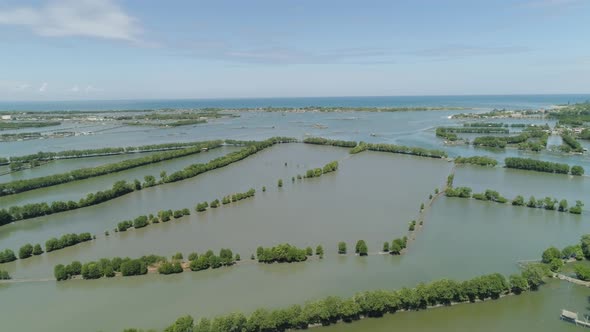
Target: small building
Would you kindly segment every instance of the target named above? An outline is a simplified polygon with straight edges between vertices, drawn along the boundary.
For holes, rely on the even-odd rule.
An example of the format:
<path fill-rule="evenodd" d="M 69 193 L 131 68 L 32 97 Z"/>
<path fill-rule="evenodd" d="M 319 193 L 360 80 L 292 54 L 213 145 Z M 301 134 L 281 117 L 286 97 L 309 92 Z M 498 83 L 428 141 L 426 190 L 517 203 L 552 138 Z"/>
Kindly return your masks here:
<path fill-rule="evenodd" d="M 1 118 L 0 116 L 1 120 L 10 120 L 12 119 L 11 115 L 2 115 Z"/>

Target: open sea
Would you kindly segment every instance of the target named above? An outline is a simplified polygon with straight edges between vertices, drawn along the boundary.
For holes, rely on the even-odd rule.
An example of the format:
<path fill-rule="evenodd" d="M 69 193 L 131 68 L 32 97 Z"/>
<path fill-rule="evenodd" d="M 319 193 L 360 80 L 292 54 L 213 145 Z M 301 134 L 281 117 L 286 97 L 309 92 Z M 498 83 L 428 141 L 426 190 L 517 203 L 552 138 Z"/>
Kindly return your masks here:
<path fill-rule="evenodd" d="M 495 108 L 518 109 L 537 109 L 559 104 L 582 102 L 590 100 L 590 94 L 562 94 L 558 95 L 476 95 L 454 96 L 380 96 L 358 97 L 308 97 L 286 98 L 253 98 L 231 99 L 149 99 L 127 100 L 95 100 L 73 101 L 0 101 L 0 111 L 42 111 L 65 110 L 135 110 L 173 108 L 177 109 L 188 108 L 205 108 L 209 107 L 222 108 L 290 107 L 321 106 L 362 107 L 405 107 L 428 106 L 465 107 L 491 109 Z"/>

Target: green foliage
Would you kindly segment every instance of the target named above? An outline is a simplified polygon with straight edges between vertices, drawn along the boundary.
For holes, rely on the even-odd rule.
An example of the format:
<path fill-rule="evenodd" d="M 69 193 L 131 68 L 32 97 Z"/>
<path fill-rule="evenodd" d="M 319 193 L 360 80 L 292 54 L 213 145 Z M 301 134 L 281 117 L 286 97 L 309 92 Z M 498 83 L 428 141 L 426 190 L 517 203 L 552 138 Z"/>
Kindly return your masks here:
<path fill-rule="evenodd" d="M 368 248 L 365 241 L 363 240 L 358 240 L 355 246 L 355 253 L 359 255 L 360 256 L 367 256 L 368 254 Z"/>
<path fill-rule="evenodd" d="M 123 261 L 120 266 L 120 271 L 122 276 L 127 276 L 142 275 L 147 273 L 147 264 L 143 260 L 139 259 L 130 259 L 126 260 L 123 260 Z"/>
<path fill-rule="evenodd" d="M 574 272 L 575 272 L 578 279 L 585 281 L 590 281 L 590 267 L 586 265 L 578 263 L 574 265 Z"/>
<path fill-rule="evenodd" d="M 242 193 L 238 193 L 226 196 L 229 198 L 231 197 L 230 202 L 236 202 L 247 198 L 254 197 L 255 195 L 255 189 L 251 188 L 246 192 Z M 228 203 L 224 203 L 224 204 L 228 204 L 229 202 Z"/>
<path fill-rule="evenodd" d="M 117 229 L 119 232 L 123 232 L 132 227 L 133 227 L 133 222 L 129 220 L 124 220 L 126 221 L 122 221 L 117 224 Z"/>
<path fill-rule="evenodd" d="M 511 204 L 515 206 L 523 206 L 525 204 L 524 197 L 522 195 L 518 195 L 512 200 Z"/>
<path fill-rule="evenodd" d="M 576 205 L 570 208 L 569 211 L 570 213 L 575 214 L 581 214 L 584 205 L 581 201 L 577 200 L 576 203 Z"/>
<path fill-rule="evenodd" d="M 149 224 L 147 216 L 143 215 L 145 216 L 140 216 L 134 219 L 133 223 L 133 227 L 137 229 L 140 228 L 146 227 Z"/>
<path fill-rule="evenodd" d="M 367 144 L 367 149 L 371 151 L 377 151 L 395 153 L 403 154 L 414 155 L 425 157 L 436 158 L 443 158 L 447 157 L 446 152 L 441 150 L 433 150 L 416 147 L 412 147 L 404 146 L 389 144 Z"/>
<path fill-rule="evenodd" d="M 209 268 L 209 258 L 205 256 L 200 256 L 195 260 L 190 261 L 190 266 L 189 266 L 192 271 L 198 271 L 205 270 Z"/>
<path fill-rule="evenodd" d="M 563 266 L 563 262 L 562 259 L 558 258 L 553 258 L 549 263 L 549 267 L 552 272 L 558 272 L 561 268 Z"/>
<path fill-rule="evenodd" d="M 493 133 L 508 134 L 510 130 L 500 127 L 491 126 L 489 127 L 477 127 L 466 126 L 462 127 L 439 127 L 436 129 L 443 132 L 452 133 Z"/>
<path fill-rule="evenodd" d="M 573 137 L 566 133 L 564 133 L 561 135 L 563 143 L 562 147 L 562 151 L 567 152 L 579 152 L 577 153 L 583 152 L 583 148 L 581 144 Z"/>
<path fill-rule="evenodd" d="M 401 251 L 406 248 L 407 244 L 407 237 L 402 237 L 404 238 L 397 238 L 393 240 L 391 245 L 390 248 L 390 254 L 394 255 L 398 255 L 401 254 Z"/>
<path fill-rule="evenodd" d="M 585 172 L 583 167 L 576 165 L 571 167 L 571 174 L 575 176 L 580 176 L 584 175 Z"/>
<path fill-rule="evenodd" d="M 58 280 L 56 281 L 60 281 L 68 279 L 68 276 L 66 272 L 65 267 L 63 264 L 59 264 L 54 267 L 54 277 Z"/>
<path fill-rule="evenodd" d="M 7 271 L 1 270 L 0 271 L 0 280 L 10 280 L 11 278 L 11 277 Z"/>
<path fill-rule="evenodd" d="M 198 258 L 190 260 L 190 264 L 189 266 L 192 271 L 198 271 L 205 270 L 211 268 L 218 268 L 222 266 L 229 266 L 234 264 L 240 257 L 237 253 L 235 257 L 230 249 L 222 248 L 219 253 L 219 257 L 215 255 L 212 250 L 208 250 L 204 255 L 198 256 Z"/>
<path fill-rule="evenodd" d="M 536 208 L 537 206 L 537 202 L 534 196 L 531 196 L 528 201 L 527 203 L 527 207 L 532 208 Z"/>
<path fill-rule="evenodd" d="M 84 242 L 92 240 L 92 234 L 85 232 L 87 233 L 73 234 L 75 233 L 70 234 L 66 234 L 62 236 L 58 239 L 56 238 L 52 238 L 46 241 L 45 246 L 45 251 L 49 252 L 62 249 L 71 246 Z"/>
<path fill-rule="evenodd" d="M 472 189 L 468 187 L 458 187 L 454 188 L 452 187 L 448 187 L 445 192 L 446 197 L 452 197 L 469 198 L 471 197 Z"/>
<path fill-rule="evenodd" d="M 206 211 L 209 206 L 208 202 L 205 201 L 205 202 L 198 203 L 195 208 L 195 209 L 197 212 L 201 212 Z"/>
<path fill-rule="evenodd" d="M 367 150 L 367 144 L 364 142 L 360 142 L 348 152 L 351 154 L 356 154 L 364 151 Z"/>
<path fill-rule="evenodd" d="M 277 183 L 277 184 L 279 188 L 283 187 L 283 180 L 281 179 L 279 179 Z"/>
<path fill-rule="evenodd" d="M 23 259 L 31 257 L 33 252 L 33 246 L 30 244 L 26 244 L 19 249 L 19 259 Z"/>
<path fill-rule="evenodd" d="M 564 174 L 568 174 L 570 170 L 569 165 L 565 164 L 549 162 L 534 159 L 510 157 L 505 159 L 505 165 L 507 168 L 511 168 L 529 170 L 544 172 Z"/>
<path fill-rule="evenodd" d="M 538 264 L 529 264 L 523 269 L 522 275 L 527 281 L 529 288 L 535 290 L 543 283 L 543 279 L 548 274 L 544 267 Z"/>
<path fill-rule="evenodd" d="M 590 259 L 590 234 L 586 234 L 581 237 L 580 244 L 584 257 L 586 257 L 586 259 Z"/>
<path fill-rule="evenodd" d="M 307 260 L 307 250 L 298 248 L 287 243 L 284 244 L 280 244 L 271 248 L 267 248 L 257 249 L 257 258 L 259 262 L 268 263 L 275 263 L 273 262 L 284 263 L 299 262 Z"/>
<path fill-rule="evenodd" d="M 158 268 L 158 273 L 161 274 L 167 275 L 171 274 L 175 274 L 182 273 L 183 269 L 180 262 L 176 261 L 172 262 L 165 261 L 167 262 L 162 262 Z"/>
<path fill-rule="evenodd" d="M 324 250 L 322 246 L 320 245 L 319 244 L 316 248 L 315 253 L 317 256 L 323 256 L 324 254 Z"/>
<path fill-rule="evenodd" d="M 164 332 L 193 332 L 194 322 L 193 318 L 189 315 L 185 316 L 177 319 L 175 323 L 165 329 Z"/>
<path fill-rule="evenodd" d="M 566 259 L 574 258 L 577 260 L 581 260 L 584 258 L 584 254 L 581 245 L 577 244 L 579 245 L 574 245 L 566 246 L 561 252 L 561 258 Z"/>
<path fill-rule="evenodd" d="M 390 248 L 389 241 L 388 243 L 387 241 L 383 243 L 382 251 L 385 252 L 389 252 Z"/>
<path fill-rule="evenodd" d="M 562 254 L 560 250 L 555 247 L 550 247 L 544 251 L 542 255 L 542 262 L 546 264 L 550 263 L 552 260 L 561 258 Z"/>
<path fill-rule="evenodd" d="M 332 140 L 324 138 L 316 137 L 307 137 L 309 138 L 305 138 L 303 142 L 308 144 L 327 145 L 342 147 L 353 148 L 357 146 L 357 143 L 353 141 L 346 141 Z"/>
<path fill-rule="evenodd" d="M 559 207 L 556 209 L 560 212 L 564 212 L 567 211 L 567 201 L 565 199 L 561 199 L 563 200 L 559 201 Z"/>
<path fill-rule="evenodd" d="M 323 168 L 319 168 L 311 169 L 306 171 L 305 178 L 310 178 L 319 177 L 323 175 L 324 174 L 336 171 L 338 168 L 338 162 L 336 161 L 332 161 L 324 166 Z"/>
<path fill-rule="evenodd" d="M 309 256 L 313 256 L 313 251 L 312 247 L 308 246 L 305 250 L 306 250 L 306 255 Z"/>
<path fill-rule="evenodd" d="M 339 242 L 338 245 L 338 254 L 346 254 L 347 252 L 347 246 L 345 242 Z"/>
<path fill-rule="evenodd" d="M 509 278 L 510 287 L 512 292 L 516 294 L 519 294 L 529 289 L 529 285 L 526 279 L 526 278 L 521 275 L 517 274 L 512 274 Z"/>
<path fill-rule="evenodd" d="M 458 136 L 454 133 L 446 130 L 446 128 L 441 127 L 437 127 L 435 131 L 436 136 L 439 137 L 443 138 L 449 141 L 456 141 L 458 140 Z"/>
<path fill-rule="evenodd" d="M 199 256 L 197 252 L 193 252 L 188 255 L 188 259 L 189 261 L 193 261 L 197 259 L 198 259 Z"/>
<path fill-rule="evenodd" d="M 452 188 L 453 187 L 454 177 L 454 173 L 452 173 L 448 175 L 447 180 L 447 186 Z M 435 188 L 435 192 L 439 193 L 438 192 L 438 188 Z"/>
<path fill-rule="evenodd" d="M 39 255 L 43 254 L 44 253 L 43 249 L 42 249 L 40 244 L 35 244 L 35 246 L 34 246 L 32 254 L 36 256 Z"/>

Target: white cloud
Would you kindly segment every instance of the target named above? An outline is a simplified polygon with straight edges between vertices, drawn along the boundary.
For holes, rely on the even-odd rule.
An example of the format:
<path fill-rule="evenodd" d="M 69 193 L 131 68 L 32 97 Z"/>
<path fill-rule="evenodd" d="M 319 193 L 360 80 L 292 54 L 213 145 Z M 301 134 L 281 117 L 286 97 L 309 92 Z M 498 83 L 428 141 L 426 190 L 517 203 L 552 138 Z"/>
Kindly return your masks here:
<path fill-rule="evenodd" d="M 136 19 L 126 14 L 123 9 L 110 0 L 54 0 L 40 8 L 24 7 L 0 10 L 0 24 L 25 26 L 29 28 L 35 33 L 42 36 L 58 37 L 69 36 L 81 36 L 139 42 L 139 37 L 141 30 Z"/>
<path fill-rule="evenodd" d="M 76 85 L 72 87 L 68 90 L 71 92 L 72 92 L 76 93 L 80 91 L 80 89 L 78 85 Z"/>
<path fill-rule="evenodd" d="M 39 92 L 43 93 L 44 92 L 47 90 L 48 83 L 46 82 L 42 83 L 42 84 L 39 89 Z"/>
<path fill-rule="evenodd" d="M 22 83 L 24 84 L 20 84 L 15 88 L 19 91 L 26 90 L 31 87 L 30 86 L 30 85 L 26 83 Z"/>

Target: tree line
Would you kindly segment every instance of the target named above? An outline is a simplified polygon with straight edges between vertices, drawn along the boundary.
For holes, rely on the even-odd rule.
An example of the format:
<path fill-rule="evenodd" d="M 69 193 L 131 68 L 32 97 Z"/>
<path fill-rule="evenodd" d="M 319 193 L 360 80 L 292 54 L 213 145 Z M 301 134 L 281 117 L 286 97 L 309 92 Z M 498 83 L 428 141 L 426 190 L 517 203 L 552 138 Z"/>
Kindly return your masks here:
<path fill-rule="evenodd" d="M 324 174 L 336 171 L 337 170 L 339 165 L 337 161 L 333 161 L 328 163 L 322 168 L 318 168 L 307 170 L 303 178 L 310 178 L 319 177 Z"/>
<path fill-rule="evenodd" d="M 26 128 L 37 128 L 53 126 L 57 126 L 61 124 L 61 122 L 55 121 L 40 121 L 30 122 L 22 121 L 8 122 L 0 121 L 0 130 L 8 130 Z"/>
<path fill-rule="evenodd" d="M 580 153 L 584 151 L 584 150 L 580 142 L 578 142 L 575 138 L 570 135 L 566 133 L 564 133 L 561 135 L 563 143 L 560 147 L 560 150 L 567 153 L 568 152 L 573 152 Z"/>
<path fill-rule="evenodd" d="M 12 181 L 7 183 L 0 184 L 0 196 L 10 195 L 37 189 L 99 176 L 113 173 L 163 161 L 199 153 L 204 149 L 210 149 L 220 147 L 223 141 L 211 141 L 201 143 L 193 147 L 181 150 L 160 152 L 147 156 L 94 167 L 79 169 L 64 173 L 29 179 Z"/>
<path fill-rule="evenodd" d="M 435 136 L 443 138 L 449 141 L 457 141 L 458 139 L 458 135 L 453 132 L 445 130 L 447 129 L 442 127 L 437 127 L 435 131 Z"/>
<path fill-rule="evenodd" d="M 414 311 L 423 310 L 435 305 L 450 305 L 454 303 L 471 303 L 477 300 L 497 299 L 503 295 L 512 294 L 517 295 L 530 290 L 536 290 L 543 282 L 546 272 L 537 266 L 527 266 L 521 274 L 514 274 L 507 278 L 497 273 L 485 275 L 461 282 L 449 279 L 441 279 L 427 284 L 423 282 L 414 288 L 404 288 L 397 290 L 375 290 L 360 292 L 349 298 L 330 296 L 320 300 L 306 302 L 304 305 L 293 305 L 287 308 L 271 310 L 261 308 L 256 310 L 249 316 L 240 313 L 218 316 L 212 319 L 202 318 L 196 323 L 191 316 L 184 316 L 178 319 L 170 326 L 164 332 L 192 331 L 207 332 L 225 332 L 236 331 L 255 332 L 262 331 L 269 332 L 293 329 L 305 329 L 318 324 L 325 326 L 342 322 L 351 322 L 367 317 L 377 318 L 400 311 Z M 127 329 L 126 332 L 138 332 L 134 329 Z"/>
<path fill-rule="evenodd" d="M 356 154 L 364 151 L 367 150 L 368 147 L 366 143 L 361 141 L 362 142 L 359 142 L 357 146 L 353 147 L 349 152 L 351 154 Z"/>
<path fill-rule="evenodd" d="M 313 255 L 307 250 L 302 248 L 298 248 L 294 246 L 287 243 L 280 244 L 269 248 L 259 246 L 256 251 L 256 257 L 258 262 L 267 263 L 284 263 L 299 262 L 306 261 L 309 256 Z"/>
<path fill-rule="evenodd" d="M 505 158 L 505 167 L 510 168 L 527 170 L 531 170 L 541 172 L 555 173 L 562 174 L 566 174 L 570 173 L 570 167 L 568 164 L 560 163 L 550 162 L 527 158 L 507 157 L 509 158 Z M 576 176 L 580 176 L 584 174 L 584 169 L 580 166 L 571 166 L 571 174 Z"/>
<path fill-rule="evenodd" d="M 357 142 L 355 141 L 334 140 L 318 137 L 308 137 L 303 140 L 304 143 L 309 144 L 324 145 L 328 145 L 340 147 L 353 148 L 357 146 Z"/>
<path fill-rule="evenodd" d="M 484 166 L 495 167 L 498 163 L 495 159 L 485 156 L 474 156 L 470 157 L 458 157 L 453 160 L 457 164 L 471 164 L 475 165 Z"/>
<path fill-rule="evenodd" d="M 437 132 L 458 133 L 493 133 L 508 134 L 510 130 L 500 127 L 437 127 Z"/>
<path fill-rule="evenodd" d="M 142 185 L 139 180 L 135 180 L 132 184 L 125 181 L 118 181 L 113 185 L 112 189 L 89 194 L 78 202 L 72 201 L 65 202 L 61 201 L 54 201 L 50 206 L 47 202 L 39 203 L 33 203 L 20 206 L 13 206 L 8 209 L 0 209 L 0 226 L 14 221 L 32 218 L 94 205 L 113 199 L 131 192 L 151 185 L 147 182 Z M 245 146 L 241 150 L 229 153 L 226 155 L 212 160 L 206 163 L 193 164 L 188 166 L 183 170 L 168 175 L 164 172 L 160 173 L 162 180 L 154 185 L 179 181 L 196 176 L 215 169 L 224 167 L 230 164 L 241 160 L 264 149 L 276 144 L 293 141 L 293 139 L 282 137 L 274 137 L 263 141 L 254 141 L 250 142 L 238 141 L 230 141 L 238 145 Z"/>
<path fill-rule="evenodd" d="M 447 157 L 446 152 L 441 150 L 434 150 L 416 147 L 412 147 L 390 144 L 375 144 L 360 142 L 367 145 L 366 146 L 365 150 L 387 152 L 414 155 L 435 158 L 443 158 Z M 338 141 L 317 137 L 310 137 L 303 140 L 303 142 L 308 144 L 329 145 L 339 146 L 352 148 L 356 148 L 358 144 L 354 141 Z"/>
<path fill-rule="evenodd" d="M 504 136 L 506 137 L 498 136 L 482 136 L 476 137 L 473 141 L 473 146 L 482 146 L 500 148 L 505 148 L 509 144 L 517 144 L 525 142 L 529 139 L 528 133 L 523 133 L 513 136 Z"/>
<path fill-rule="evenodd" d="M 415 147 L 411 147 L 399 145 L 389 144 L 367 144 L 367 149 L 371 151 L 375 151 L 395 153 L 413 155 L 425 157 L 436 158 L 446 158 L 447 156 L 446 152 L 442 150 L 427 149 L 423 148 Z"/>
<path fill-rule="evenodd" d="M 182 253 L 176 253 L 169 261 L 166 257 L 154 255 L 143 256 L 137 259 L 116 257 L 111 259 L 104 258 L 82 264 L 78 260 L 67 265 L 59 264 L 54 267 L 54 275 L 57 281 L 67 280 L 80 275 L 83 279 L 98 279 L 104 277 L 110 278 L 114 277 L 118 274 L 122 276 L 128 276 L 143 275 L 148 273 L 148 268 L 155 268 L 158 273 L 166 275 L 181 273 L 184 271 Z M 209 269 L 215 269 L 224 266 L 230 266 L 241 259 L 239 254 L 233 254 L 232 250 L 223 247 L 216 256 L 212 250 L 207 250 L 203 255 L 193 252 L 188 255 L 188 262 L 187 266 L 192 271 L 199 271 Z"/>
<path fill-rule="evenodd" d="M 523 124 L 514 124 L 516 123 L 510 124 L 499 123 L 491 122 L 475 122 L 473 123 L 464 123 L 463 126 L 466 127 L 507 127 L 505 128 L 512 127 L 524 127 L 527 125 Z"/>
<path fill-rule="evenodd" d="M 207 250 L 204 255 L 199 255 L 195 252 L 191 253 L 188 257 L 189 261 L 189 268 L 193 271 L 198 271 L 210 269 L 216 269 L 223 266 L 230 266 L 241 260 L 240 254 L 233 254 L 232 250 L 226 248 L 222 248 L 219 252 L 219 255 L 215 255 L 212 250 Z"/>
<path fill-rule="evenodd" d="M 59 264 L 54 267 L 54 275 L 57 281 L 66 280 L 76 276 L 80 276 L 84 279 L 98 279 L 104 277 L 110 278 L 119 273 L 123 276 L 131 276 L 147 274 L 148 267 L 167 260 L 163 256 L 149 255 L 136 259 L 116 257 L 111 259 L 105 258 L 95 261 L 88 262 L 83 264 L 78 261 L 75 261 L 68 265 Z"/>
<path fill-rule="evenodd" d="M 182 209 L 176 210 L 175 211 L 169 210 L 159 210 L 156 216 L 152 214 L 139 216 L 132 220 L 125 220 L 118 223 L 115 229 L 116 232 L 124 232 L 133 227 L 133 228 L 137 229 L 145 227 L 151 224 L 156 224 L 162 222 L 167 222 L 171 220 L 171 218 L 177 219 L 182 217 L 186 215 L 190 215 L 190 210 L 186 208 Z"/>
<path fill-rule="evenodd" d="M 526 206 L 530 208 L 542 208 L 548 210 L 556 210 L 560 212 L 569 212 L 572 214 L 581 214 L 583 209 L 584 204 L 579 200 L 576 201 L 575 205 L 568 208 L 568 204 L 567 200 L 563 199 L 559 202 L 556 198 L 547 197 L 537 200 L 533 195 L 526 201 L 522 195 L 518 195 L 510 201 L 501 195 L 496 191 L 489 189 L 482 193 L 476 193 L 472 194 L 472 189 L 469 187 L 454 187 L 450 186 L 445 190 L 445 195 L 448 197 L 473 198 L 479 200 L 496 202 L 502 204 L 510 202 L 514 206 Z"/>
<path fill-rule="evenodd" d="M 88 233 L 82 233 L 78 234 L 73 233 L 62 235 L 59 239 L 54 237 L 45 242 L 45 251 L 42 248 L 40 244 L 35 244 L 35 245 L 28 243 L 20 247 L 18 254 L 18 259 L 25 259 L 33 256 L 37 256 L 47 252 L 58 250 L 84 242 L 93 240 L 95 237 Z M 10 262 L 17 259 L 12 250 L 7 249 L 3 252 L 0 252 L 0 263 Z"/>
<path fill-rule="evenodd" d="M 195 141 L 197 142 L 182 142 L 146 145 L 141 146 L 119 147 L 109 147 L 94 149 L 68 150 L 55 152 L 40 152 L 32 154 L 20 156 L 11 156 L 9 161 L 14 162 L 28 163 L 32 161 L 49 161 L 57 159 L 63 159 L 89 157 L 108 155 L 113 155 L 127 153 L 137 153 L 164 150 L 180 149 L 198 145 L 208 142 Z"/>

